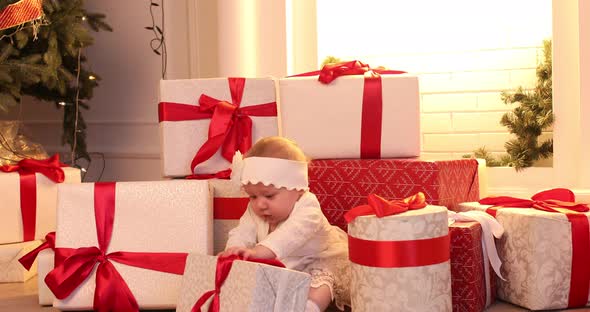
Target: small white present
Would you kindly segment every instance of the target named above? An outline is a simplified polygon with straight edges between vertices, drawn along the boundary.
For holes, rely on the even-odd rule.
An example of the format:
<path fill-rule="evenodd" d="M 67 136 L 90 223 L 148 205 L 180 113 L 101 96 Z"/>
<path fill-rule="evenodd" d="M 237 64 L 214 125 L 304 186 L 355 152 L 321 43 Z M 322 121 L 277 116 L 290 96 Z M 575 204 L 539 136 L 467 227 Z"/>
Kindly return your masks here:
<path fill-rule="evenodd" d="M 20 282 L 24 282 L 37 274 L 37 262 L 34 262 L 29 270 L 25 269 L 18 260 L 26 254 L 39 246 L 42 242 L 41 240 L 35 240 L 33 241 L 5 244 L 0 245 L 0 283 Z"/>
<path fill-rule="evenodd" d="M 48 159 L 42 160 L 24 159 L 14 166 L 0 166 L 0 194 L 2 209 L 0 213 L 0 244 L 4 244 L 43 239 L 47 233 L 55 231 L 56 225 L 57 185 L 61 183 L 81 183 L 80 169 L 60 166 L 59 157 L 56 155 Z"/>
<path fill-rule="evenodd" d="M 304 311 L 309 291 L 309 287 L 311 278 L 309 274 L 260 263 L 237 260 L 229 265 L 218 264 L 218 257 L 191 254 L 188 258 L 182 285 L 177 311 L 182 312 L 190 312 L 200 300 L 203 304 L 199 309 L 204 312 L 208 310 L 213 301 L 217 301 L 219 305 L 219 311 L 273 311 L 277 312 L 288 311 Z M 216 271 L 225 269 L 229 269 L 229 273 L 223 274 L 226 278 L 221 285 L 216 285 Z M 211 291 L 215 292 L 210 298 Z"/>

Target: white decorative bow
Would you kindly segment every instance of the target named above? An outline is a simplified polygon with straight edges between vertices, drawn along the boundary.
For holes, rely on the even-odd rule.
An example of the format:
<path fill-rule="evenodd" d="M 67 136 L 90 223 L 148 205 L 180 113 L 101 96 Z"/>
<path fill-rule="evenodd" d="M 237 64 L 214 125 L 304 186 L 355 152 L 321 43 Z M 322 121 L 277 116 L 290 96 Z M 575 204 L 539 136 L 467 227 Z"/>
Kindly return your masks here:
<path fill-rule="evenodd" d="M 230 179 L 234 184 L 241 185 L 241 178 L 244 166 L 244 162 L 243 157 L 240 151 L 238 151 L 240 150 L 236 151 L 232 159 L 232 169 L 230 177 Z"/>
<path fill-rule="evenodd" d="M 482 246 L 484 250 L 483 256 L 486 287 L 486 306 L 491 303 L 491 293 L 489 277 L 489 267 L 487 264 L 489 260 L 495 273 L 503 280 L 505 280 L 501 274 L 500 269 L 502 262 L 498 255 L 494 239 L 494 237 L 499 238 L 504 234 L 504 227 L 493 217 L 487 213 L 482 211 L 469 211 L 456 213 L 452 211 L 448 211 L 448 221 L 450 225 L 456 221 L 476 221 L 482 226 Z"/>

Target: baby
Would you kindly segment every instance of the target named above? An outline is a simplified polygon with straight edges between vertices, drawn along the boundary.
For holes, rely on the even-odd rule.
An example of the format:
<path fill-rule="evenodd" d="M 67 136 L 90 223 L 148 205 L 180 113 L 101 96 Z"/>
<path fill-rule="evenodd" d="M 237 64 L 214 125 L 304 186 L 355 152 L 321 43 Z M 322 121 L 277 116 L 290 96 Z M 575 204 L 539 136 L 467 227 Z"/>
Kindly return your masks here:
<path fill-rule="evenodd" d="M 333 300 L 340 310 L 350 303 L 350 274 L 346 233 L 339 228 L 331 225 L 323 214 L 316 196 L 308 189 L 307 162 L 306 156 L 294 142 L 282 137 L 267 137 L 257 142 L 245 155 L 243 161 L 240 154 L 234 155 L 232 179 L 239 180 L 250 199 L 247 210 L 240 219 L 238 226 L 230 231 L 226 250 L 219 255 L 225 256 L 235 254 L 247 257 L 268 259 L 276 258 L 285 264 L 286 268 L 310 273 L 312 279 L 307 303 L 306 311 L 324 311 Z"/>

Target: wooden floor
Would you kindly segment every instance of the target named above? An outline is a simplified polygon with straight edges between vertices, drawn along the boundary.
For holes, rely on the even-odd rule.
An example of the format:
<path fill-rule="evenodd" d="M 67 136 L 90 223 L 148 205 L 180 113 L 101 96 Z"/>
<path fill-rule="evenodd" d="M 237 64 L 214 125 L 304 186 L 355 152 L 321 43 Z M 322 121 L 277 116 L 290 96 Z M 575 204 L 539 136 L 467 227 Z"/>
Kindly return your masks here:
<path fill-rule="evenodd" d="M 37 283 L 36 278 L 33 278 L 24 283 L 14 283 L 4 284 L 0 283 L 0 312 L 36 312 L 41 311 L 54 312 L 59 310 L 52 307 L 41 307 L 38 305 L 37 288 Z M 497 302 L 485 311 L 488 312 L 516 312 L 529 311 L 503 302 Z M 577 309 L 573 310 L 567 310 L 576 312 L 585 311 L 590 311 L 590 309 Z"/>

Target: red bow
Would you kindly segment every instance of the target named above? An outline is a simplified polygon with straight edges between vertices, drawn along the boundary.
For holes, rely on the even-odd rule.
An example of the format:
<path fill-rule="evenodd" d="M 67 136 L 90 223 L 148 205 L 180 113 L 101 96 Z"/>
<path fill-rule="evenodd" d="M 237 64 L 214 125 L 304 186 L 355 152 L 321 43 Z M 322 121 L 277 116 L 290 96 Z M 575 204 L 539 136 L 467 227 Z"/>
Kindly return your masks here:
<path fill-rule="evenodd" d="M 585 204 L 575 203 L 575 195 L 570 189 L 557 188 L 540 192 L 532 196 L 531 200 L 506 196 L 490 197 L 484 198 L 479 201 L 480 204 L 493 205 L 485 211 L 495 217 L 498 209 L 505 208 L 512 208 L 535 209 L 550 212 L 565 214 L 571 224 L 572 250 L 572 256 L 570 290 L 568 301 L 568 308 L 581 307 L 587 304 L 590 287 L 590 255 L 590 228 L 587 216 L 581 212 L 589 212 L 589 207 Z"/>
<path fill-rule="evenodd" d="M 532 196 L 530 200 L 506 196 L 500 196 L 483 198 L 479 202 L 480 204 L 493 205 L 486 210 L 486 212 L 495 217 L 498 209 L 506 207 L 515 208 L 532 208 L 549 212 L 564 212 L 563 209 L 569 210 L 573 212 L 589 212 L 587 204 L 575 203 L 575 195 L 571 190 L 562 188 L 556 188 L 540 192 Z"/>
<path fill-rule="evenodd" d="M 191 312 L 200 312 L 201 308 L 210 297 L 213 296 L 213 300 L 209 307 L 208 312 L 220 312 L 220 301 L 219 297 L 222 285 L 223 285 L 228 275 L 235 260 L 246 260 L 242 257 L 237 255 L 231 255 L 226 257 L 218 257 L 216 269 L 215 289 L 204 293 L 197 301 L 191 310 Z M 284 264 L 275 259 L 258 259 L 250 258 L 245 261 L 261 263 L 284 268 Z"/>
<path fill-rule="evenodd" d="M 171 121 L 194 120 L 211 118 L 208 134 L 208 139 L 198 151 L 191 162 L 191 171 L 194 172 L 196 166 L 210 158 L 221 148 L 221 155 L 227 160 L 231 162 L 233 156 L 237 150 L 245 153 L 252 145 L 252 121 L 250 116 L 277 116 L 276 102 L 240 107 L 244 90 L 245 78 L 228 78 L 232 102 L 220 100 L 202 94 L 199 99 L 199 106 L 176 103 L 164 102 L 159 103 L 159 121 Z M 219 172 L 213 176 L 208 175 L 203 177 L 199 175 L 191 176 L 191 178 L 229 178 L 230 169 Z"/>
<path fill-rule="evenodd" d="M 36 173 L 40 173 L 56 183 L 62 183 L 65 179 L 65 173 L 61 167 L 68 166 L 59 162 L 59 155 L 57 153 L 48 159 L 41 160 L 33 159 L 24 159 L 20 161 L 15 165 L 8 165 L 0 166 L 0 171 L 8 173 L 15 172 L 19 173 L 20 189 L 20 200 L 23 229 L 23 241 L 30 241 L 35 239 L 37 198 L 36 197 Z"/>
<path fill-rule="evenodd" d="M 409 210 L 421 209 L 426 207 L 425 195 L 421 192 L 415 194 L 402 200 L 393 200 L 389 201 L 375 194 L 369 194 L 368 199 L 368 205 L 364 205 L 353 208 L 346 213 L 344 217 L 347 223 L 351 223 L 356 217 L 373 214 L 380 218 L 391 215 L 402 213 Z"/>
<path fill-rule="evenodd" d="M 97 311 L 139 311 L 138 304 L 125 281 L 115 268 L 111 261 L 146 269 L 182 275 L 184 271 L 187 253 L 126 252 L 122 251 L 106 253 L 111 240 L 115 213 L 115 182 L 95 183 L 94 196 L 94 203 L 96 227 L 99 246 L 83 247 L 75 249 L 71 248 L 55 248 L 56 267 L 45 277 L 45 282 L 58 299 L 65 299 L 80 285 L 84 282 L 93 271 L 94 266 L 98 263 L 96 274 L 96 284 L 93 307 Z"/>
<path fill-rule="evenodd" d="M 52 250 L 55 249 L 55 232 L 49 232 L 45 237 L 45 242 L 44 242 L 36 248 L 31 251 L 22 257 L 18 260 L 23 266 L 25 269 L 30 270 L 31 267 L 36 259 L 38 255 L 42 250 L 51 248 Z"/>
<path fill-rule="evenodd" d="M 368 65 L 360 61 L 354 60 L 355 61 L 344 62 L 329 64 L 324 65 L 322 69 L 319 71 L 319 75 L 318 80 L 324 84 L 328 84 L 337 78 L 341 76 L 350 75 L 361 75 L 367 73 L 371 74 L 369 75 L 379 76 L 379 74 L 402 74 L 407 72 L 395 70 L 377 69 L 373 69 Z"/>
<path fill-rule="evenodd" d="M 60 155 L 56 154 L 51 157 L 47 159 L 40 160 L 34 159 L 23 159 L 15 165 L 8 165 L 0 166 L 0 171 L 8 173 L 12 172 L 27 173 L 39 173 L 45 176 L 51 180 L 56 183 L 60 183 L 64 182 L 65 178 L 65 173 L 61 167 L 68 166 L 59 162 L 59 156 Z"/>

